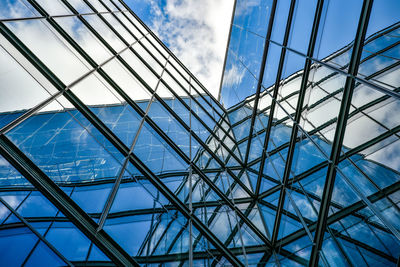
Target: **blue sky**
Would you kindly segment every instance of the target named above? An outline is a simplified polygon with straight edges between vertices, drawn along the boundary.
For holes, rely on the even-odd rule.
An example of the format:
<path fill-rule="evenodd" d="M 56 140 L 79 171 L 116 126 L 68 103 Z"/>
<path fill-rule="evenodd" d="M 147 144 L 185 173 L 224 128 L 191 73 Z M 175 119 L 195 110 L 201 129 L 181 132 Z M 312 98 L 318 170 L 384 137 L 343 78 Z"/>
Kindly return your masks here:
<path fill-rule="evenodd" d="M 203 84 L 213 95 L 217 97 L 224 59 L 232 12 L 233 4 L 234 0 L 129 0 L 125 0 L 130 7 L 153 31 Z"/>

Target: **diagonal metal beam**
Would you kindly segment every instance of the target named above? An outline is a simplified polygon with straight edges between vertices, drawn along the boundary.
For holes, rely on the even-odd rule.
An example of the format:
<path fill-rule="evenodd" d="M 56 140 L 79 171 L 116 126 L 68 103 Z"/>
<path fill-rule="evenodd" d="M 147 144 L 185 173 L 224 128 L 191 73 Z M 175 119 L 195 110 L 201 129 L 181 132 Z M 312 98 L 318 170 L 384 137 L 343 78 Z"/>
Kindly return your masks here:
<path fill-rule="evenodd" d="M 296 0 L 292 0 L 290 5 L 288 17 L 283 42 L 283 46 L 281 50 L 281 53 L 275 83 L 273 91 L 273 97 L 269 115 L 267 127 L 265 135 L 263 149 L 261 159 L 260 168 L 257 180 L 255 193 L 256 197 L 259 193 L 261 185 L 261 180 L 264 169 L 264 166 L 267 155 L 269 141 L 272 128 L 273 120 L 276 104 L 282 74 L 284 61 L 286 53 L 286 48 L 289 38 L 291 24 L 295 7 Z"/>
<path fill-rule="evenodd" d="M 310 257 L 309 266 L 317 266 L 319 259 L 326 227 L 330 204 L 335 183 L 336 171 L 336 167 L 339 162 L 341 149 L 343 142 L 353 92 L 355 85 L 355 80 L 348 76 L 345 83 L 342 99 L 336 126 L 334 139 L 332 144 L 332 148 L 323 192 L 322 199 L 319 211 L 317 224 L 314 236 L 314 243 Z M 363 46 L 373 2 L 373 0 L 364 0 L 361 12 L 356 34 L 351 57 L 348 69 L 348 73 L 354 76 L 357 74 Z"/>
<path fill-rule="evenodd" d="M 249 131 L 249 135 L 247 144 L 246 153 L 244 159 L 244 166 L 247 166 L 250 150 L 253 133 L 255 121 L 257 116 L 258 106 L 262 85 L 265 69 L 267 58 L 269 47 L 269 41 L 271 37 L 276 9 L 277 4 L 277 0 L 273 0 L 273 3 L 271 9 L 270 17 L 269 19 L 267 33 L 265 39 L 261 65 L 260 68 L 258 81 L 256 90 L 255 99 L 251 120 Z"/>
<path fill-rule="evenodd" d="M 295 118 L 294 124 L 292 129 L 284 172 L 282 180 L 284 188 L 288 186 L 288 183 L 296 144 L 298 132 L 298 126 L 297 126 L 300 122 L 302 111 L 303 104 L 305 97 L 308 84 L 308 80 L 311 68 L 312 62 L 309 58 L 306 58 L 305 64 L 298 96 Z M 316 7 L 313 24 L 312 31 L 310 37 L 308 48 L 307 55 L 311 57 L 313 55 L 318 33 L 319 24 L 323 8 L 323 0 L 319 0 Z M 281 189 L 279 197 L 277 210 L 274 225 L 274 230 L 271 242 L 275 244 L 277 237 L 277 233 L 279 233 L 280 223 L 284 206 L 286 195 L 286 190 Z"/>
<path fill-rule="evenodd" d="M 69 198 L 67 194 L 63 191 L 42 171 L 25 155 L 4 135 L 0 135 L 0 154 L 8 161 L 39 191 L 57 208 L 75 224 L 81 232 L 85 234 L 88 238 L 114 262 L 124 266 L 138 266 L 140 265 L 112 239 L 104 230 L 96 232 L 97 224 L 73 201 Z"/>

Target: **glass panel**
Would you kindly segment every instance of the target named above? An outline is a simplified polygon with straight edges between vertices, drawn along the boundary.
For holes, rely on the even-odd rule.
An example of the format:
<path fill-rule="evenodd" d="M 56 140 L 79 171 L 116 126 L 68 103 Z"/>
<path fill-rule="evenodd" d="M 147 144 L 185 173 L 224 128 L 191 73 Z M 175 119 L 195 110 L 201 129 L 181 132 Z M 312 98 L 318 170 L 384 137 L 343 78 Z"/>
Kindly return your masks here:
<path fill-rule="evenodd" d="M 50 93 L 55 93 L 55 89 L 51 87 L 46 90 L 13 58 L 2 48 L 0 48 L 0 128 L 12 121 L 24 113 L 24 110 L 28 110 L 46 99 L 50 96 Z"/>
<path fill-rule="evenodd" d="M 291 32 L 289 41 L 288 46 L 306 55 L 307 51 L 310 37 L 314 19 L 316 5 L 318 1 L 314 0 L 312 1 L 302 1 L 296 2 L 295 12 L 291 27 Z"/>
<path fill-rule="evenodd" d="M 141 131 L 136 145 L 133 151 L 143 163 L 155 173 L 160 173 L 170 171 L 182 171 L 186 170 L 186 164 L 166 143 L 159 135 L 155 133 L 149 125 L 145 123 Z"/>
<path fill-rule="evenodd" d="M 158 77 L 155 76 L 143 63 L 132 51 L 128 50 L 121 53 L 121 56 L 128 64 L 144 81 L 150 88 L 154 90 L 158 81 Z"/>
<path fill-rule="evenodd" d="M 135 101 L 142 100 L 146 100 L 150 99 L 151 95 L 149 91 L 141 84 L 135 76 L 120 63 L 117 59 L 113 59 L 102 67 L 102 68 L 113 80 L 131 99 Z M 130 53 L 130 51 L 126 51 Z"/>
<path fill-rule="evenodd" d="M 41 15 L 35 11 L 30 5 L 21 0 L 11 2 L 9 1 L 1 1 L 0 4 L 0 19 L 9 19 L 27 17 L 36 17 Z"/>
<path fill-rule="evenodd" d="M 273 28 L 272 32 L 271 39 L 281 44 L 283 43 L 283 40 L 289 12 L 290 5 L 290 1 L 288 0 L 283 0 L 285 1 L 281 1 L 277 2 L 277 8 L 276 6 L 275 16 L 273 24 Z"/>
<path fill-rule="evenodd" d="M 272 1 L 268 0 L 269 1 L 262 1 L 261 3 L 255 4 L 251 2 L 241 0 L 237 1 L 236 6 L 233 23 L 238 26 L 247 30 L 255 33 L 264 37 L 266 34 L 270 13 L 271 13 Z M 231 41 L 237 41 L 236 39 Z"/>
<path fill-rule="evenodd" d="M 131 44 L 137 40 L 125 29 L 125 28 L 114 16 L 114 14 L 102 14 L 102 15 L 107 21 L 124 39 L 128 44 Z"/>
<path fill-rule="evenodd" d="M 85 182 L 106 179 L 117 176 L 118 171 L 120 167 L 119 161 L 121 157 L 120 153 L 99 133 L 89 123 L 77 110 L 71 109 L 63 103 L 62 107 L 58 102 L 53 103 L 58 105 L 60 110 L 53 108 L 53 111 L 40 112 L 31 117 L 6 134 L 14 143 L 18 147 L 53 180 L 58 183 L 64 183 Z M 56 101 L 62 101 L 70 105 L 67 101 L 60 98 Z M 50 106 L 46 108 L 49 110 Z"/>
<path fill-rule="evenodd" d="M 354 40 L 362 5 L 362 1 L 358 0 L 349 2 L 344 0 L 340 0 L 336 1 L 324 2 L 324 15 L 320 18 L 324 18 L 320 22 L 321 27 L 319 27 L 319 43 L 316 44 L 317 55 L 314 55 L 319 59 L 324 58 L 352 42 Z"/>
<path fill-rule="evenodd" d="M 368 37 L 373 34 L 387 27 L 397 23 L 399 20 L 399 15 L 397 11 L 400 10 L 400 3 L 395 0 L 390 0 L 386 1 L 378 1 L 374 2 L 372 8 L 369 22 L 366 37 Z"/>
<path fill-rule="evenodd" d="M 45 20 L 29 20 L 27 21 L 21 21 L 6 23 L 5 24 L 43 63 L 59 78 L 66 84 L 71 83 L 87 71 L 86 62 L 64 42 L 60 36 L 52 31 L 50 26 Z M 37 38 L 37 36 L 41 36 L 41 38 Z M 63 61 L 63 65 L 59 63 Z"/>
<path fill-rule="evenodd" d="M 40 0 L 35 1 L 50 15 L 52 16 L 55 15 L 69 15 L 73 13 L 68 9 L 67 9 L 65 5 L 60 2 L 59 0 L 52 1 Z"/>
<path fill-rule="evenodd" d="M 106 59 L 110 58 L 112 54 L 107 50 L 104 46 L 93 34 L 77 17 L 65 17 L 61 18 L 55 18 L 56 22 L 80 45 L 91 58 L 99 64 L 103 63 Z"/>
<path fill-rule="evenodd" d="M 133 36 L 137 39 L 142 38 L 143 36 L 137 29 L 126 17 L 123 13 L 117 12 L 118 13 L 114 13 L 122 23 L 125 26 L 132 32 Z"/>
<path fill-rule="evenodd" d="M 82 16 L 97 32 L 114 50 L 115 51 L 120 51 L 126 46 L 112 30 L 96 15 L 84 15 L 86 16 Z"/>

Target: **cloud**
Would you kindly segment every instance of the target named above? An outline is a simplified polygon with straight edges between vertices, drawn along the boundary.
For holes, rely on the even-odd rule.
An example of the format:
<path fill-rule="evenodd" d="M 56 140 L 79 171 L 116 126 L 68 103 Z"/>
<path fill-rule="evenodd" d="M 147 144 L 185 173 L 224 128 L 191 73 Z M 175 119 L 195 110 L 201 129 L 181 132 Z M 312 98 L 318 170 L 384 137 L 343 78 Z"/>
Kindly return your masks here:
<path fill-rule="evenodd" d="M 240 84 L 243 78 L 245 73 L 245 69 L 241 69 L 243 70 L 241 72 L 236 66 L 236 65 L 232 65 L 232 67 L 228 70 L 225 71 L 224 76 L 224 86 L 231 87 L 231 86 Z"/>
<path fill-rule="evenodd" d="M 162 41 L 166 43 L 171 50 L 214 96 L 218 95 L 220 81 L 228 36 L 233 5 L 233 0 L 205 0 L 201 1 L 189 0 L 167 0 L 163 6 L 160 1 L 154 0 L 148 0 L 150 5 L 150 12 L 151 20 L 149 26 Z M 134 11 L 134 5 L 132 5 Z"/>

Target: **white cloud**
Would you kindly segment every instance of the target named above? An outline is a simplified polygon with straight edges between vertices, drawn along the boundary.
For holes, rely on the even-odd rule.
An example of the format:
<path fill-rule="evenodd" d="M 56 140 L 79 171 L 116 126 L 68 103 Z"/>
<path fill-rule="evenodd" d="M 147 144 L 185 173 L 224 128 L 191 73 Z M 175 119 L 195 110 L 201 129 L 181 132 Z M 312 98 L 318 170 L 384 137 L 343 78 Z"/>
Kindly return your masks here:
<path fill-rule="evenodd" d="M 239 69 L 235 66 L 237 65 L 232 65 L 232 67 L 228 70 L 225 71 L 224 78 L 224 86 L 230 87 L 231 86 L 240 84 L 243 78 L 245 73 L 245 69 L 242 69 L 242 71 L 238 70 Z"/>
<path fill-rule="evenodd" d="M 156 0 L 151 0 L 151 11 L 154 18 L 150 26 L 157 36 L 163 41 L 168 43 L 170 49 L 183 63 L 203 84 L 214 96 L 218 95 L 220 81 L 228 36 L 233 5 L 233 0 L 205 0 L 201 1 L 191 0 L 167 0 L 166 5 L 161 7 Z"/>

